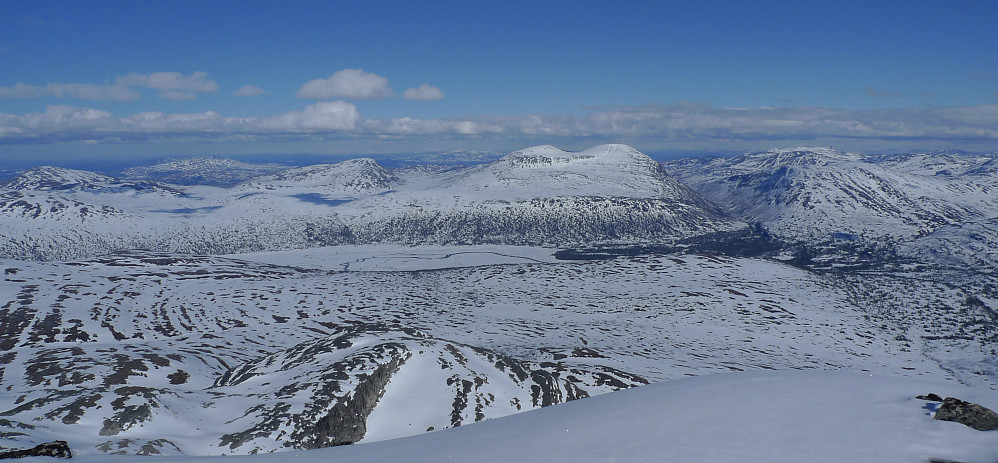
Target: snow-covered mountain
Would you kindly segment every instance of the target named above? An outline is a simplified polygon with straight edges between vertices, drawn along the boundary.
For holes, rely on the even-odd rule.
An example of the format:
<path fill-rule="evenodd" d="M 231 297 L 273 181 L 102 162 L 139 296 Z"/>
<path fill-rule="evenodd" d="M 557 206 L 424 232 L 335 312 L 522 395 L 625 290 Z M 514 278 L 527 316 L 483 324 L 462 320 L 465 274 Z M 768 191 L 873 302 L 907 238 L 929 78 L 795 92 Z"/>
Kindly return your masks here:
<path fill-rule="evenodd" d="M 238 185 L 233 189 L 240 192 L 290 190 L 323 194 L 367 194 L 381 192 L 398 185 L 399 180 L 372 159 L 368 158 L 358 158 L 335 164 L 322 164 L 283 170 L 270 174 L 259 176 Z"/>
<path fill-rule="evenodd" d="M 998 215 L 998 177 L 994 173 L 970 174 L 963 158 L 956 162 L 933 157 L 916 157 L 879 163 L 861 155 L 840 152 L 829 148 L 797 148 L 774 150 L 728 158 L 674 162 L 668 164 L 669 171 L 711 200 L 726 207 L 729 212 L 752 222 L 760 222 L 781 236 L 799 240 L 828 239 L 834 236 L 857 235 L 873 239 L 918 237 L 929 233 L 938 227 Z M 944 170 L 952 175 L 936 175 Z"/>
<path fill-rule="evenodd" d="M 941 226 L 958 223 L 998 212 L 995 193 L 998 181 L 993 175 L 974 180 L 959 176 L 955 179 L 949 176 L 926 175 L 924 166 L 915 169 L 902 163 L 875 163 L 863 156 L 841 152 L 826 148 L 798 148 L 747 154 L 739 157 L 670 164 L 671 172 L 716 203 L 724 205 L 732 213 L 753 222 L 761 222 L 782 236 L 801 240 L 829 238 L 836 234 L 860 235 L 872 238 L 922 236 Z"/>
<path fill-rule="evenodd" d="M 978 265 L 980 261 L 969 249 L 987 250 L 995 240 L 988 224 L 998 217 L 998 165 L 995 158 L 959 153 L 915 154 L 873 157 L 841 152 L 828 148 L 779 149 L 728 158 L 694 159 L 672 161 L 665 164 L 667 171 L 737 218 L 760 225 L 780 239 L 813 249 L 824 244 L 841 252 L 856 254 L 873 249 L 915 258 L 936 254 L 942 262 Z M 987 267 L 997 268 L 998 262 L 993 256 L 985 258 Z"/>
<path fill-rule="evenodd" d="M 456 244 L 523 244 L 561 246 L 621 241 L 668 241 L 746 227 L 743 223 L 723 217 L 715 207 L 667 175 L 650 158 L 624 145 L 604 145 L 575 154 L 544 146 L 515 152 L 491 164 L 447 170 L 405 169 L 392 173 L 369 159 L 355 159 L 336 164 L 294 168 L 256 177 L 229 188 L 202 186 L 151 186 L 150 193 L 112 189 L 101 185 L 125 185 L 120 181 L 98 174 L 74 172 L 62 174 L 61 180 L 38 180 L 38 172 L 14 180 L 0 194 L 16 205 L 0 210 L 0 232 L 12 239 L 0 245 L 0 257 L 27 259 L 72 259 L 131 249 L 143 249 L 214 254 L 314 247 L 347 243 Z M 24 209 L 51 211 L 56 203 L 79 204 L 78 208 L 57 208 L 63 213 L 25 214 Z M 86 220 L 77 220 L 84 208 L 92 215 Z M 155 194 L 161 188 L 174 194 Z M 93 211 L 108 211 L 94 218 Z"/>
<path fill-rule="evenodd" d="M 49 166 L 43 166 L 30 169 L 4 185 L 5 188 L 17 190 L 21 189 L 46 191 L 75 189 L 84 190 L 101 189 L 114 182 L 113 178 L 93 172 Z"/>
<path fill-rule="evenodd" d="M 487 198 L 508 200 L 549 196 L 607 196 L 641 198 L 664 197 L 691 201 L 694 195 L 665 174 L 660 165 L 645 155 L 626 145 L 602 145 L 579 152 L 568 152 L 549 145 L 544 145 L 513 152 L 455 182 L 456 186 L 485 195 Z"/>
<path fill-rule="evenodd" d="M 87 171 L 48 166 L 31 168 L 3 185 L 3 189 L 12 190 L 58 192 L 70 193 L 77 192 L 88 192 L 98 194 L 152 194 L 166 196 L 176 196 L 182 194 L 180 190 L 166 185 L 153 182 L 120 180 L 98 173 Z"/>
<path fill-rule="evenodd" d="M 127 179 L 153 181 L 181 185 L 195 185 L 230 186 L 259 175 L 283 169 L 282 165 L 274 164 L 248 163 L 225 158 L 207 156 L 203 157 L 173 158 L 150 165 L 141 166 L 125 169 L 120 176 Z"/>

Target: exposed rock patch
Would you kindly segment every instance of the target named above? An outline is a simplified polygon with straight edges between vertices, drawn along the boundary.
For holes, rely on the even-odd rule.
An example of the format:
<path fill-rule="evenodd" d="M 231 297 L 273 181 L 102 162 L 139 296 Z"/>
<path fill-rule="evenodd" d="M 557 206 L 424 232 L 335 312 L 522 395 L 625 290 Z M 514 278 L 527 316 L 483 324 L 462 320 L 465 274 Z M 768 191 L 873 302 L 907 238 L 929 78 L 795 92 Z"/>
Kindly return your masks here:
<path fill-rule="evenodd" d="M 946 397 L 933 418 L 938 420 L 951 421 L 960 423 L 980 431 L 985 431 L 998 430 L 998 413 L 978 404 L 964 401 L 951 397 Z"/>
<path fill-rule="evenodd" d="M 29 449 L 24 449 L 0 452 L 0 459 L 9 459 L 22 458 L 36 456 L 44 456 L 60 458 L 72 458 L 72 453 L 66 441 L 55 441 L 41 444 Z"/>

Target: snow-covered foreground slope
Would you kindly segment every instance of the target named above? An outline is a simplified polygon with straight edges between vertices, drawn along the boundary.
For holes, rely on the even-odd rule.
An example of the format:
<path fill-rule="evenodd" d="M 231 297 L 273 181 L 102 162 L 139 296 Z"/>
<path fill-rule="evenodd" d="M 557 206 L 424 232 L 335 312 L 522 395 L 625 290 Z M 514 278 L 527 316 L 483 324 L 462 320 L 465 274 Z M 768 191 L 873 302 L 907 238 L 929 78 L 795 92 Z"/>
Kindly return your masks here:
<path fill-rule="evenodd" d="M 68 260 L 133 249 L 212 254 L 312 248 L 321 246 L 372 243 L 460 245 L 479 244 L 563 246 L 609 242 L 668 241 L 745 227 L 743 223 L 723 217 L 715 207 L 664 173 L 658 163 L 625 145 L 604 145 L 573 154 L 547 145 L 514 152 L 490 164 L 463 168 L 412 168 L 391 172 L 368 158 L 288 169 L 254 177 L 230 188 L 168 185 L 145 181 L 123 181 L 95 173 L 55 168 L 35 168 L 0 188 L 0 232 L 6 239 L 0 243 L 0 257 L 36 260 Z"/>
<path fill-rule="evenodd" d="M 908 463 L 931 461 L 992 462 L 998 460 L 998 432 L 981 432 L 957 423 L 932 420 L 932 404 L 914 397 L 932 392 L 945 396 L 953 396 L 998 409 L 998 394 L 957 385 L 863 373 L 810 371 L 733 373 L 671 381 L 604 395 L 467 426 L 402 439 L 317 450 L 225 458 L 163 457 L 156 461 L 184 463 L 227 461 L 253 463 L 320 462 L 440 462 L 444 461 L 573 463 L 578 462 L 760 462 L 775 463 L 867 461 Z M 80 454 L 80 461 L 145 462 L 147 458 Z"/>
<path fill-rule="evenodd" d="M 310 270 L 224 258 L 141 252 L 68 263 L 4 262 L 0 293 L 0 424 L 9 447 L 62 438 L 83 451 L 209 455 L 319 447 L 333 443 L 376 440 L 422 433 L 641 384 L 720 372 L 768 369 L 857 369 L 876 373 L 961 381 L 987 388 L 998 380 L 987 350 L 994 346 L 988 315 L 998 300 L 968 290 L 900 280 L 901 292 L 881 277 L 857 281 L 818 275 L 773 261 L 702 256 L 640 256 L 610 260 L 552 263 L 537 262 L 411 271 L 348 271 Z M 438 255 L 427 251 L 428 266 L 433 267 Z M 517 247 L 501 253 L 516 256 Z"/>

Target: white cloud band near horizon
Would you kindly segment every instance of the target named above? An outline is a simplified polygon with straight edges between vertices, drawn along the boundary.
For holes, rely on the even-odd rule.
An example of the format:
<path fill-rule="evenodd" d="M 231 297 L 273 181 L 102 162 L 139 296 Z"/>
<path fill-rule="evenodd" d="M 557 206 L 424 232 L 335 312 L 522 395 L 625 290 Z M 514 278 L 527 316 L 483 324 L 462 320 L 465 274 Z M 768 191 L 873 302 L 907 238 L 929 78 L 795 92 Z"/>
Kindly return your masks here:
<path fill-rule="evenodd" d="M 159 112 L 146 112 L 119 118 L 106 111 L 61 105 L 51 106 L 43 113 L 19 115 L 0 113 L 0 144 L 32 144 L 80 140 L 112 143 L 124 139 L 174 139 L 179 143 L 190 137 L 225 140 L 238 136 L 277 137 L 284 141 L 321 135 L 326 138 L 347 137 L 354 139 L 368 138 L 374 144 L 385 138 L 400 140 L 444 136 L 461 138 L 491 137 L 515 139 L 533 137 L 642 139 L 679 142 L 737 140 L 808 140 L 833 138 L 859 140 L 937 140 L 998 142 L 998 104 L 961 107 L 854 110 L 813 107 L 714 108 L 704 104 L 688 103 L 600 108 L 583 115 L 548 115 L 482 116 L 448 119 L 388 118 L 364 119 L 353 103 L 338 100 L 311 104 L 302 109 L 266 117 L 229 117 L 213 112 L 167 114 Z"/>

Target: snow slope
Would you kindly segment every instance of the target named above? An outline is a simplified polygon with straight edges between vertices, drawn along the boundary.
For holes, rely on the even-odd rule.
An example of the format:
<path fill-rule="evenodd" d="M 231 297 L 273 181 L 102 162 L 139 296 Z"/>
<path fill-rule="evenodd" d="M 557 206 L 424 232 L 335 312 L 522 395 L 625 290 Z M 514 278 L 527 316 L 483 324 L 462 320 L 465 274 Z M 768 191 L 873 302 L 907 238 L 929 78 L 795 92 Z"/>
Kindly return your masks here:
<path fill-rule="evenodd" d="M 931 420 L 931 403 L 913 397 L 931 392 L 946 396 L 954 396 L 998 409 L 998 394 L 951 384 L 869 374 L 816 372 L 749 372 L 691 378 L 650 385 L 471 425 L 403 439 L 318 450 L 223 458 L 225 462 L 268 463 L 327 461 L 346 462 L 433 462 L 448 461 L 507 462 L 691 462 L 827 462 L 860 461 L 893 462 L 942 461 L 987 462 L 998 460 L 998 432 L 980 432 L 957 423 Z M 80 461 L 132 462 L 148 458 L 81 455 Z M 218 458 L 164 457 L 156 461 L 183 463 L 224 461 Z"/>
<path fill-rule="evenodd" d="M 768 369 L 858 369 L 876 373 L 961 381 L 987 388 L 998 382 L 998 372 L 987 350 L 993 345 L 988 307 L 998 306 L 998 299 L 962 289 L 896 280 L 903 290 L 881 285 L 892 282 L 881 277 L 850 281 L 819 275 L 772 261 L 704 256 L 640 256 L 610 260 L 473 266 L 433 270 L 328 272 L 215 257 L 137 252 L 68 263 L 4 262 L 0 291 L 0 415 L 9 446 L 68 436 L 75 448 L 114 452 L 217 454 L 315 447 L 331 442 L 382 439 L 449 427 L 638 384 L 720 372 Z M 343 436 L 315 424 L 314 417 L 362 415 L 365 431 Z M 437 259 L 432 253 L 425 255 L 431 268 Z"/>

